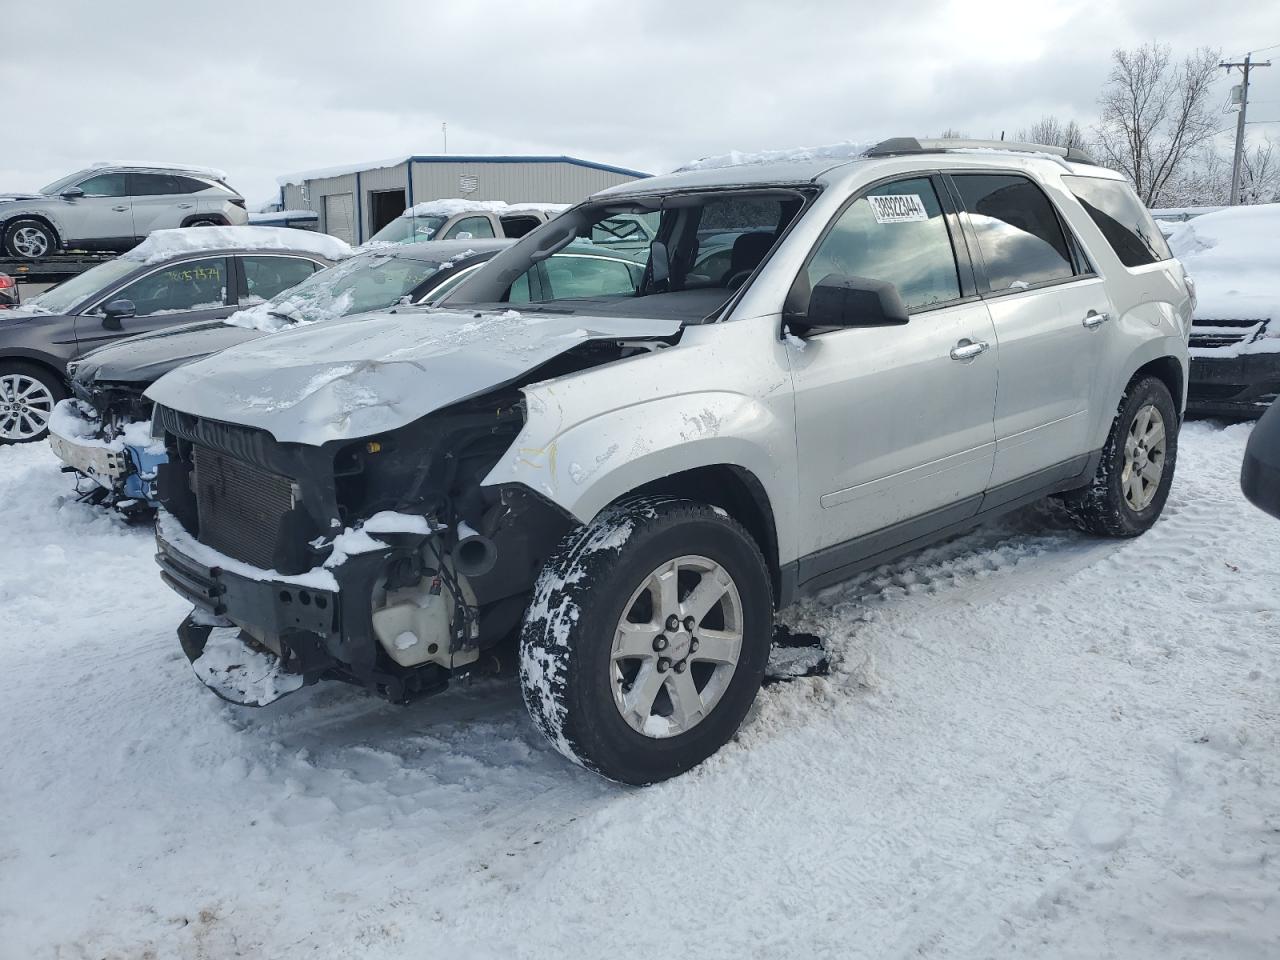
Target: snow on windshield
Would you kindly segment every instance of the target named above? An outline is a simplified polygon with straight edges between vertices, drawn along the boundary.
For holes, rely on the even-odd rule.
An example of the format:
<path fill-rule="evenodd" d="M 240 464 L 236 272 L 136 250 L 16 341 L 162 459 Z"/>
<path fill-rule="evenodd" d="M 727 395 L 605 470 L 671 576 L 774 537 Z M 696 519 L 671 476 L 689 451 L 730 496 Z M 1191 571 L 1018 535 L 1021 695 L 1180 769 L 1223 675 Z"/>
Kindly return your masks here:
<path fill-rule="evenodd" d="M 262 250 L 289 250 L 310 253 L 331 260 L 340 260 L 352 256 L 354 251 L 348 244 L 338 238 L 309 231 L 263 226 L 212 226 L 159 230 L 155 231 L 141 244 L 121 256 L 122 260 L 139 261 L 148 264 L 159 263 L 177 255 L 223 249 Z"/>
<path fill-rule="evenodd" d="M 1199 329 L 1217 319 L 1272 321 L 1266 334 L 1254 342 L 1218 348 L 1193 348 L 1194 353 L 1215 356 L 1241 353 L 1280 352 L 1280 274 L 1275 254 L 1280 247 L 1280 204 L 1263 204 L 1226 209 L 1197 217 L 1177 225 L 1169 239 L 1169 245 L 1196 284 L 1197 300 L 1196 316 Z"/>
<path fill-rule="evenodd" d="M 875 142 L 844 141 L 836 144 L 808 147 L 798 147 L 750 152 L 734 151 L 725 154 L 706 157 L 688 162 L 676 168 L 673 172 L 680 172 L 715 169 L 737 166 L 820 159 L 839 161 L 861 157 Z"/>
<path fill-rule="evenodd" d="M 468 250 L 444 263 L 372 252 L 353 257 L 331 268 L 317 272 L 298 285 L 277 295 L 272 299 L 233 314 L 224 321 L 229 324 L 270 333 L 291 325 L 320 322 L 352 314 L 384 309 L 393 306 L 441 269 L 450 268 L 453 262 L 474 253 Z"/>

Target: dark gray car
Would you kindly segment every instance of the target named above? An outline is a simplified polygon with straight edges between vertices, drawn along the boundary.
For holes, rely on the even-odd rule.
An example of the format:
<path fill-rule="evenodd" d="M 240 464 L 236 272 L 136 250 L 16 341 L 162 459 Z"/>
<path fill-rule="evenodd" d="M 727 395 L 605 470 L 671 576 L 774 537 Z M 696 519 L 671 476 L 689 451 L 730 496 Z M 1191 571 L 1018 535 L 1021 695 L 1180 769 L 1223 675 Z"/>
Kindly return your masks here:
<path fill-rule="evenodd" d="M 286 328 L 404 304 L 430 304 L 441 298 L 512 241 L 443 241 L 382 248 L 362 253 L 315 275 L 266 302 L 227 318 L 182 325 L 105 345 L 71 364 L 73 400 L 59 405 L 51 422 L 50 439 L 54 452 L 86 482 L 78 488 L 86 500 L 118 507 L 127 514 L 146 512 L 157 465 L 165 458 L 151 449 L 149 425 L 152 404 L 142 394 L 153 382 L 171 370 L 231 346 Z"/>
<path fill-rule="evenodd" d="M 66 363 L 108 342 L 195 321 L 223 319 L 243 306 L 261 302 L 294 285 L 350 251 L 342 242 L 310 233 L 266 228 L 208 228 L 198 230 L 164 231 L 126 255 L 97 266 L 0 315 L 0 444 L 41 440 L 56 402 L 68 396 Z"/>

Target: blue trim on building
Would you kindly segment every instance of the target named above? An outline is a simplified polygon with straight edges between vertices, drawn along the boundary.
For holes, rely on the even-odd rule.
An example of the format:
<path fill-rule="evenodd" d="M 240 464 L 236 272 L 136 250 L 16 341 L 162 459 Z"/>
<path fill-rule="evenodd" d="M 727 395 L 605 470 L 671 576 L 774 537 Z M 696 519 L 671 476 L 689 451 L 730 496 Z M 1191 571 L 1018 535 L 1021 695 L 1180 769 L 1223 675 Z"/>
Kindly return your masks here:
<path fill-rule="evenodd" d="M 558 156 L 494 156 L 472 155 L 445 155 L 411 156 L 408 163 L 553 163 L 558 162 L 638 178 L 647 178 L 654 175 L 643 172 L 562 155 Z"/>
<path fill-rule="evenodd" d="M 358 245 L 364 242 L 363 231 L 362 202 L 362 195 L 361 172 L 357 171 L 355 175 L 355 221 L 356 243 Z"/>

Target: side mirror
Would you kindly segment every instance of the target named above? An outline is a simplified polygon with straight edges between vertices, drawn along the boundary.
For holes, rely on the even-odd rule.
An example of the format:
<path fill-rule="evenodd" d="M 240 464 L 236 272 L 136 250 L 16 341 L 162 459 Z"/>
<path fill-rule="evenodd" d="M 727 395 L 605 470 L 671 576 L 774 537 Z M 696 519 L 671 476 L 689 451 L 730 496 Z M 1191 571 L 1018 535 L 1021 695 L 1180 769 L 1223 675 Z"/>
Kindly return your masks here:
<path fill-rule="evenodd" d="M 873 279 L 829 274 L 813 287 L 802 326 L 809 328 L 833 328 L 885 326 L 906 324 L 909 319 L 907 309 L 894 284 Z"/>
<path fill-rule="evenodd" d="M 60 195 L 63 199 L 72 200 L 85 196 L 84 191 L 78 187 L 70 187 L 60 192 Z"/>
<path fill-rule="evenodd" d="M 118 330 L 122 329 L 122 320 L 134 317 L 136 313 L 136 307 L 132 300 L 124 299 L 117 299 L 106 304 L 103 309 L 104 320 L 103 325 L 106 329 Z"/>
<path fill-rule="evenodd" d="M 1247 499 L 1260 509 L 1274 517 L 1280 518 L 1280 405 L 1274 402 L 1254 427 L 1246 447 L 1241 473 L 1241 488 Z"/>

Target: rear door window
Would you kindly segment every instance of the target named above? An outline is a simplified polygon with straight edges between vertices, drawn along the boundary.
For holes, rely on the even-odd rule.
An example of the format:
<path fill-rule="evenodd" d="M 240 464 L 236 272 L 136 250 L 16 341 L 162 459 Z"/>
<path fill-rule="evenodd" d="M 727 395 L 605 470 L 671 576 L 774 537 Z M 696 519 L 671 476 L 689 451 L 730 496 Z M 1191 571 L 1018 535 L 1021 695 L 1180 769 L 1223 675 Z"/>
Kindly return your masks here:
<path fill-rule="evenodd" d="M 1122 263 L 1127 267 L 1135 267 L 1172 258 L 1172 253 L 1149 212 L 1129 186 L 1120 181 L 1078 176 L 1067 176 L 1062 179 L 1098 227 Z"/>
<path fill-rule="evenodd" d="M 1004 292 L 1071 278 L 1075 273 L 1069 247 L 1055 210 L 1047 197 L 1037 186 L 1025 177 L 999 174 L 960 174 L 952 176 L 975 232 L 986 274 L 986 292 Z"/>
<path fill-rule="evenodd" d="M 530 215 L 513 215 L 500 218 L 505 238 L 520 238 L 540 225 L 542 221 L 538 217 Z"/>
<path fill-rule="evenodd" d="M 931 179 L 923 177 L 889 183 L 873 188 L 849 206 L 819 244 L 806 270 L 810 289 L 829 275 L 858 277 L 894 283 L 908 310 L 918 311 L 959 299 L 961 295 L 956 259 L 944 213 Z"/>
<path fill-rule="evenodd" d="M 242 256 L 241 261 L 245 286 L 241 292 L 240 305 L 259 303 L 272 298 L 277 294 L 302 282 L 320 267 L 314 262 L 300 257 L 274 256 Z"/>

